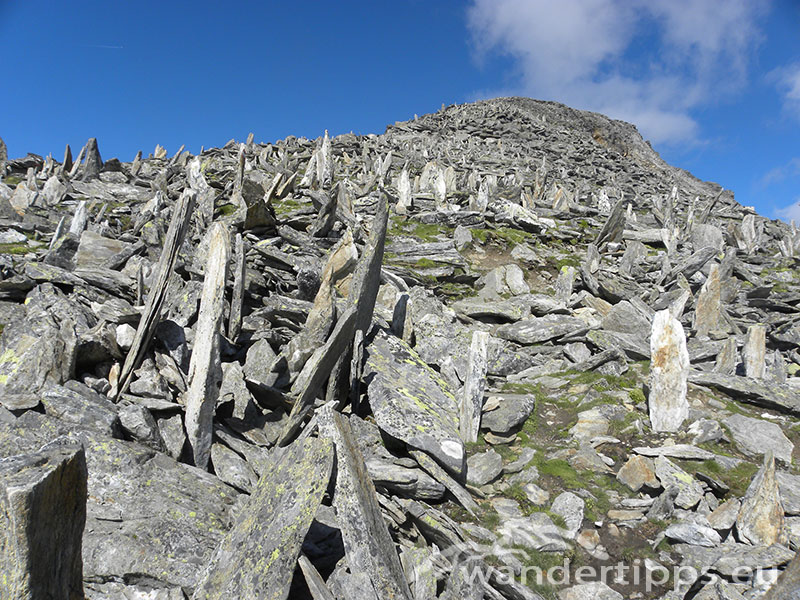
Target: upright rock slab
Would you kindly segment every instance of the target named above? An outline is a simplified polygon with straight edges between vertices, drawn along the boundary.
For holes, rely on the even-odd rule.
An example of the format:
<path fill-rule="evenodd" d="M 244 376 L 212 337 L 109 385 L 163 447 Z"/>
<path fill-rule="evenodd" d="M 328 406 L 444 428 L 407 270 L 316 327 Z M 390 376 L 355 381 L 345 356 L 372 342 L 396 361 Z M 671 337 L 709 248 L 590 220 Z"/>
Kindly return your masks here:
<path fill-rule="evenodd" d="M 351 573 L 366 573 L 378 598 L 390 600 L 413 600 L 397 553 L 381 512 L 374 486 L 370 478 L 362 455 L 355 441 L 349 422 L 339 413 L 333 411 L 329 404 L 319 412 L 320 432 L 335 443 L 337 462 L 336 487 L 334 500 L 347 558 Z"/>
<path fill-rule="evenodd" d="M 420 359 L 419 355 L 401 340 L 379 330 L 365 350 L 366 362 L 363 379 L 369 382 L 368 387 L 369 400 L 378 426 L 387 433 L 413 447 L 427 452 L 449 471 L 458 477 L 463 473 L 465 462 L 464 445 L 459 435 L 459 409 L 456 401 L 439 375 Z"/>
<path fill-rule="evenodd" d="M 765 356 L 766 350 L 765 345 L 766 327 L 762 324 L 756 324 L 748 327 L 747 333 L 742 352 L 744 366 L 745 376 L 749 378 L 762 379 L 765 373 Z"/>
<path fill-rule="evenodd" d="M 286 449 L 266 475 L 262 476 L 255 491 L 247 505 L 242 509 L 240 518 L 218 547 L 192 598 L 196 600 L 247 598 L 259 598 L 267 600 L 285 600 L 288 596 L 291 582 L 302 542 L 320 505 L 331 475 L 333 460 L 333 447 L 328 439 L 310 438 L 294 443 Z"/>
<path fill-rule="evenodd" d="M 195 334 L 195 344 L 189 369 L 189 387 L 185 396 L 187 438 L 192 449 L 195 466 L 206 469 L 209 461 L 212 436 L 212 420 L 222 376 L 220 362 L 220 338 L 222 327 L 226 274 L 230 251 L 230 243 L 227 230 L 221 223 L 215 223 L 209 233 L 209 247 L 198 319 Z"/>
<path fill-rule="evenodd" d="M 178 253 L 188 229 L 197 196 L 194 190 L 186 189 L 178 202 L 174 207 L 172 218 L 158 265 L 157 276 L 149 291 L 145 310 L 140 320 L 132 346 L 125 359 L 118 378 L 119 384 L 116 392 L 117 398 L 126 391 L 134 370 L 138 368 L 151 341 L 159 320 L 161 309 L 166 298 L 168 284 Z"/>
<path fill-rule="evenodd" d="M 718 328 L 721 316 L 721 286 L 719 268 L 717 264 L 711 266 L 708 278 L 702 287 L 696 305 L 693 325 L 696 335 L 700 338 L 707 337 L 709 332 Z"/>
<path fill-rule="evenodd" d="M 651 423 L 653 431 L 676 432 L 688 415 L 687 386 L 689 359 L 684 331 L 679 321 L 673 318 L 668 310 L 663 310 L 655 314 L 652 327 L 650 347 L 651 355 L 651 376 L 650 395 L 648 400 Z"/>
<path fill-rule="evenodd" d="M 0 600 L 22 599 L 83 600 L 82 539 L 86 516 L 87 470 L 83 448 L 72 446 L 57 446 L 37 453 L 10 457 L 0 462 Z"/>
<path fill-rule="evenodd" d="M 465 382 L 461 401 L 460 422 L 460 431 L 462 439 L 465 443 L 476 442 L 479 433 L 484 391 L 486 386 L 487 358 L 487 353 L 489 334 L 485 332 L 473 332 L 467 371 L 467 377 Z"/>

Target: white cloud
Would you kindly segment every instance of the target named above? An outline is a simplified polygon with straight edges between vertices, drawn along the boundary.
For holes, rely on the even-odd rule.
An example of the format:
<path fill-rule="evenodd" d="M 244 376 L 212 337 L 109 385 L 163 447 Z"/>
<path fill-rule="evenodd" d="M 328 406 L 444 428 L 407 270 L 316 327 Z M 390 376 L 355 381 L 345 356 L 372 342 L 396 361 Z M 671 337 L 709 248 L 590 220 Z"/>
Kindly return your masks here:
<path fill-rule="evenodd" d="M 784 107 L 789 112 L 800 118 L 800 63 L 794 63 L 794 64 L 779 68 L 769 73 L 768 77 L 776 86 L 781 93 Z"/>
<path fill-rule="evenodd" d="M 775 215 L 779 218 L 787 222 L 794 220 L 795 222 L 800 224 L 800 198 L 796 202 L 791 205 L 784 208 L 775 210 Z"/>
<path fill-rule="evenodd" d="M 791 177 L 800 176 L 800 157 L 796 157 L 789 160 L 786 164 L 774 168 L 767 172 L 761 180 L 762 185 L 766 186 L 775 183 L 779 182 Z"/>
<path fill-rule="evenodd" d="M 562 0 L 556 3 L 547 0 L 473 0 L 468 12 L 468 22 L 479 58 L 493 51 L 510 56 L 516 61 L 521 77 L 518 93 L 562 102 L 576 107 L 597 111 L 635 123 L 645 136 L 655 142 L 680 142 L 697 139 L 698 126 L 691 114 L 692 109 L 714 102 L 740 88 L 746 80 L 749 55 L 761 38 L 757 22 L 766 7 L 765 0 Z"/>

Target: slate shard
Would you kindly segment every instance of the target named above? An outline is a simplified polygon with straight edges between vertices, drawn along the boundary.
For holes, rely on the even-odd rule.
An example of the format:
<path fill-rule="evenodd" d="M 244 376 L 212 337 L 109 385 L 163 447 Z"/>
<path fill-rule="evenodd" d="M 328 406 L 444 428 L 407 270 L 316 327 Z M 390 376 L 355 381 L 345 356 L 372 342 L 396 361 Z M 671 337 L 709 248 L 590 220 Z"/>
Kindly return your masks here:
<path fill-rule="evenodd" d="M 215 223 L 209 233 L 208 259 L 205 270 L 203 287 L 196 330 L 196 340 L 189 369 L 189 385 L 185 397 L 187 438 L 192 451 L 194 465 L 203 469 L 207 468 L 210 456 L 213 429 L 212 420 L 222 376 L 220 361 L 220 348 L 223 323 L 224 295 L 230 251 L 230 243 L 227 230 L 221 223 Z"/>

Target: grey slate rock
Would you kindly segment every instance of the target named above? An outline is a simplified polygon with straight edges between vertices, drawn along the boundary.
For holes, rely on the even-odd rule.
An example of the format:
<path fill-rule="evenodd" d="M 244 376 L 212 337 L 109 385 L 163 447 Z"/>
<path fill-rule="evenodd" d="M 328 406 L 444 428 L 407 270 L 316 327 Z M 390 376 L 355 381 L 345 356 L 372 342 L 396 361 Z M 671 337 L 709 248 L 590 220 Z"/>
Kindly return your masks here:
<path fill-rule="evenodd" d="M 730 431 L 738 448 L 745 454 L 749 456 L 762 456 L 771 450 L 776 459 L 780 460 L 786 464 L 791 464 L 794 445 L 783 433 L 779 425 L 760 419 L 756 419 L 739 414 L 734 414 L 725 418 L 722 422 Z"/>
<path fill-rule="evenodd" d="M 585 329 L 584 322 L 574 317 L 563 315 L 547 315 L 542 317 L 536 317 L 498 327 L 494 334 L 498 337 L 526 345 L 537 344 Z"/>
<path fill-rule="evenodd" d="M 82 551 L 83 531 L 86 520 L 87 469 L 84 450 L 79 446 L 54 444 L 36 453 L 8 457 L 0 460 L 0 538 L 0 571 L 2 575 L 2 597 L 7 598 L 49 598 L 55 600 L 80 600 L 84 599 Z"/>
<path fill-rule="evenodd" d="M 365 349 L 366 363 L 363 377 L 367 381 L 371 407 L 377 424 L 382 430 L 414 447 L 429 453 L 444 467 L 458 476 L 463 472 L 465 463 L 464 445 L 458 434 L 458 404 L 439 376 L 420 359 L 419 355 L 399 339 L 378 331 Z"/>
<path fill-rule="evenodd" d="M 501 436 L 509 434 L 522 425 L 528 418 L 535 408 L 535 397 L 531 395 L 499 394 L 490 394 L 485 404 L 480 427 Z"/>
<path fill-rule="evenodd" d="M 100 173 L 103 168 L 103 162 L 99 150 L 97 140 L 96 138 L 90 138 L 87 143 L 86 148 L 85 162 L 83 168 L 83 180 L 88 181 L 99 176 Z"/>
<path fill-rule="evenodd" d="M 503 462 L 501 456 L 493 450 L 489 450 L 485 452 L 473 455 L 467 459 L 467 481 L 473 485 L 480 487 L 494 481 L 503 472 Z"/>
<path fill-rule="evenodd" d="M 307 439 L 295 443 L 280 454 L 269 474 L 261 478 L 257 488 L 235 524 L 216 550 L 193 595 L 193 600 L 224 598 L 265 598 L 284 600 L 288 597 L 290 585 L 303 539 L 320 504 L 330 476 L 333 462 L 332 444 L 326 439 Z"/>

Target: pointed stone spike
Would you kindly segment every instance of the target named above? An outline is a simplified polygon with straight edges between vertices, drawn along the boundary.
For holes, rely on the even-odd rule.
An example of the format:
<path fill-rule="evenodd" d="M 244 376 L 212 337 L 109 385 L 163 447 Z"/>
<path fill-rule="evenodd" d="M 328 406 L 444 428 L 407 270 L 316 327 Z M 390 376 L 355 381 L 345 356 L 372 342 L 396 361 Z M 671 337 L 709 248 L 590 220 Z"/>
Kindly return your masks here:
<path fill-rule="evenodd" d="M 67 144 L 65 150 L 64 157 L 62 163 L 62 173 L 68 173 L 72 169 L 73 163 L 73 159 L 71 149 L 69 144 Z"/>
<path fill-rule="evenodd" d="M 395 547 L 384 520 L 373 483 L 369 475 L 362 455 L 355 440 L 348 419 L 334 410 L 327 404 L 318 414 L 320 431 L 323 436 L 332 440 L 336 448 L 337 466 L 336 485 L 334 501 L 347 559 L 351 573 L 366 573 L 379 598 L 399 600 L 413 600 Z"/>
<path fill-rule="evenodd" d="M 651 353 L 651 378 L 650 393 L 648 401 L 651 424 L 654 431 L 676 432 L 688 415 L 687 386 L 689 359 L 683 327 L 666 309 L 656 313 L 653 320 L 650 345 Z"/>
<path fill-rule="evenodd" d="M 315 398 L 334 367 L 352 341 L 356 323 L 357 312 L 355 307 L 351 307 L 339 318 L 333 331 L 324 346 L 319 348 L 306 363 L 292 388 L 292 394 L 296 400 L 291 412 L 278 440 L 278 445 L 286 445 L 293 439 L 304 418 L 313 407 Z"/>
<path fill-rule="evenodd" d="M 737 361 L 736 360 L 736 339 L 733 337 L 729 337 L 726 341 L 723 347 L 719 352 L 716 359 L 714 370 L 715 372 L 727 375 L 732 375 L 735 373 Z"/>
<path fill-rule="evenodd" d="M 86 228 L 88 221 L 88 207 L 86 201 L 81 201 L 78 205 L 76 209 L 69 228 L 69 233 L 79 237 Z"/>
<path fill-rule="evenodd" d="M 477 442 L 480 424 L 484 392 L 486 386 L 487 354 L 489 336 L 487 332 L 475 331 L 472 336 L 466 378 L 464 383 L 463 394 L 460 405 L 460 433 L 462 440 L 466 443 L 472 443 Z"/>
<path fill-rule="evenodd" d="M 204 274 L 204 280 L 195 335 L 195 343 L 190 363 L 188 389 L 184 397 L 186 409 L 185 426 L 195 465 L 202 469 L 208 469 L 213 431 L 212 421 L 221 379 L 220 348 L 227 266 L 230 252 L 229 234 L 225 226 L 216 222 L 209 232 L 208 256 Z"/>
<path fill-rule="evenodd" d="M 784 510 L 781 503 L 778 485 L 775 473 L 775 463 L 773 454 L 770 449 L 765 455 L 763 465 L 753 479 L 743 499 L 736 525 L 739 536 L 744 540 L 752 544 L 768 546 L 777 543 L 782 543 L 784 516 Z"/>
<path fill-rule="evenodd" d="M 602 248 L 604 244 L 615 242 L 621 239 L 626 224 L 625 207 L 625 203 L 620 199 L 614 206 L 609 217 L 597 237 L 595 244 L 598 248 Z"/>
<path fill-rule="evenodd" d="M 372 227 L 369 240 L 357 265 L 351 283 L 347 306 L 357 306 L 356 329 L 367 334 L 371 326 L 374 309 L 381 281 L 381 268 L 383 260 L 388 222 L 388 196 L 382 191 L 376 215 L 372 222 Z M 346 352 L 341 358 L 329 380 L 327 398 L 340 404 L 349 390 L 349 378 L 347 374 L 351 359 L 351 352 Z"/>
<path fill-rule="evenodd" d="M 234 280 L 233 289 L 228 327 L 228 338 L 235 343 L 241 330 L 243 301 L 246 273 L 245 255 L 246 251 L 244 241 L 241 234 L 237 233 L 235 240 L 235 251 Z"/>
<path fill-rule="evenodd" d="M 411 193 L 411 185 L 407 168 L 404 167 L 400 175 L 398 182 L 398 201 L 395 210 L 397 214 L 402 215 L 407 214 L 411 207 L 412 200 Z"/>
<path fill-rule="evenodd" d="M 69 178 L 74 179 L 81 165 L 81 163 L 85 155 L 87 148 L 85 144 L 81 149 L 76 160 L 73 165 L 71 170 L 69 172 Z"/>
<path fill-rule="evenodd" d="M 135 337 L 120 372 L 116 399 L 126 391 L 134 371 L 141 363 L 152 339 L 166 295 L 168 283 L 179 251 L 189 226 L 197 195 L 197 191 L 186 189 L 173 209 L 172 219 L 165 240 L 157 271 L 157 275 L 148 295 L 147 305 L 139 323 Z"/>
<path fill-rule="evenodd" d="M 103 162 L 99 150 L 97 140 L 96 138 L 90 138 L 87 143 L 86 158 L 84 166 L 83 177 L 85 181 L 98 177 L 103 167 Z"/>

